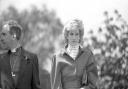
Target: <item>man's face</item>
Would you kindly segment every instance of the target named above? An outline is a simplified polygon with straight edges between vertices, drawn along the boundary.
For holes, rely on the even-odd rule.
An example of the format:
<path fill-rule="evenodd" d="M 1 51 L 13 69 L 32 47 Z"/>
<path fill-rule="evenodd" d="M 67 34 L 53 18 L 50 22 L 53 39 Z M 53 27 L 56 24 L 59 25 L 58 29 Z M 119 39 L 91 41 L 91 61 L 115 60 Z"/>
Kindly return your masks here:
<path fill-rule="evenodd" d="M 0 33 L 0 37 L 1 47 L 3 44 L 3 47 L 7 49 L 11 49 L 16 43 L 16 39 L 14 39 L 14 37 L 9 33 L 9 29 L 10 30 L 8 25 L 4 25 L 1 32 Z"/>

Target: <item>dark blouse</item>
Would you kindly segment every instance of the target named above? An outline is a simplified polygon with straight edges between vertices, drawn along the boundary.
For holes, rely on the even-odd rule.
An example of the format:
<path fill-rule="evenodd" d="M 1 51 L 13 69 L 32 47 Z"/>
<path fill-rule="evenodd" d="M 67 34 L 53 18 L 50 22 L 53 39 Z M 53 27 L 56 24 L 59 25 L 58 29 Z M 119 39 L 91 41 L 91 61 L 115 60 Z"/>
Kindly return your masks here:
<path fill-rule="evenodd" d="M 90 87 L 96 87 L 96 82 L 98 77 L 97 74 L 97 68 L 95 62 L 94 57 L 92 53 L 89 49 L 85 48 L 80 48 L 79 54 L 77 56 L 75 60 L 66 53 L 66 51 L 60 52 L 62 53 L 57 54 L 53 57 L 52 64 L 51 81 L 51 85 L 52 89 L 58 89 L 59 86 L 59 89 L 79 89 L 84 85 L 88 83 Z"/>

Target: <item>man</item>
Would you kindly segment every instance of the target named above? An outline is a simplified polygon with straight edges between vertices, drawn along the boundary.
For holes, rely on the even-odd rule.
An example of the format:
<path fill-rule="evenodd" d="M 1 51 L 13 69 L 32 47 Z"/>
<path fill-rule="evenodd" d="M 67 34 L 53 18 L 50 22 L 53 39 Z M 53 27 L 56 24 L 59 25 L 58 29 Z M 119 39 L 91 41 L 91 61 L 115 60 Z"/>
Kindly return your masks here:
<path fill-rule="evenodd" d="M 29 52 L 23 49 L 21 45 L 23 34 L 23 32 L 21 26 L 15 21 L 12 20 L 7 22 L 3 25 L 2 30 L 0 34 L 0 41 L 5 45 L 5 49 L 9 51 L 0 55 L 0 88 L 5 89 L 40 89 L 39 72 L 38 63 L 38 59 L 36 55 Z"/>

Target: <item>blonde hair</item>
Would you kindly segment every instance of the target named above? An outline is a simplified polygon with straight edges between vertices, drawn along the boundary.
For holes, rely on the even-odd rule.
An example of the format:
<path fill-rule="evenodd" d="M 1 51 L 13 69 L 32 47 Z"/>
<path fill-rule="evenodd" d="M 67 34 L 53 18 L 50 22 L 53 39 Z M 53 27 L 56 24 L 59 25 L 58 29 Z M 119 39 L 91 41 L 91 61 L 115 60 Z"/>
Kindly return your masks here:
<path fill-rule="evenodd" d="M 64 25 L 63 33 L 64 37 L 65 45 L 68 45 L 68 41 L 67 37 L 70 30 L 73 28 L 77 27 L 79 31 L 80 35 L 80 44 L 83 45 L 83 41 L 84 31 L 84 26 L 82 20 L 78 19 L 74 18 L 76 19 L 73 19 L 67 22 L 65 26 Z"/>

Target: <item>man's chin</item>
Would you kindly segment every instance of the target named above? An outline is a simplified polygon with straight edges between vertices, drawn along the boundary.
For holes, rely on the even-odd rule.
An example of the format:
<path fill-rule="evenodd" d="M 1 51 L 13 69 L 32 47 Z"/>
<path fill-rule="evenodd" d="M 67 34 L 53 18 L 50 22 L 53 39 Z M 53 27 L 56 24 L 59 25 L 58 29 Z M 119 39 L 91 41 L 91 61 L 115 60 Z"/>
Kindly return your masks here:
<path fill-rule="evenodd" d="M 0 47 L 1 50 L 9 50 L 9 48 L 5 47 Z"/>
<path fill-rule="evenodd" d="M 0 44 L 0 49 L 3 50 L 9 50 L 9 47 L 6 46 L 6 44 Z"/>

